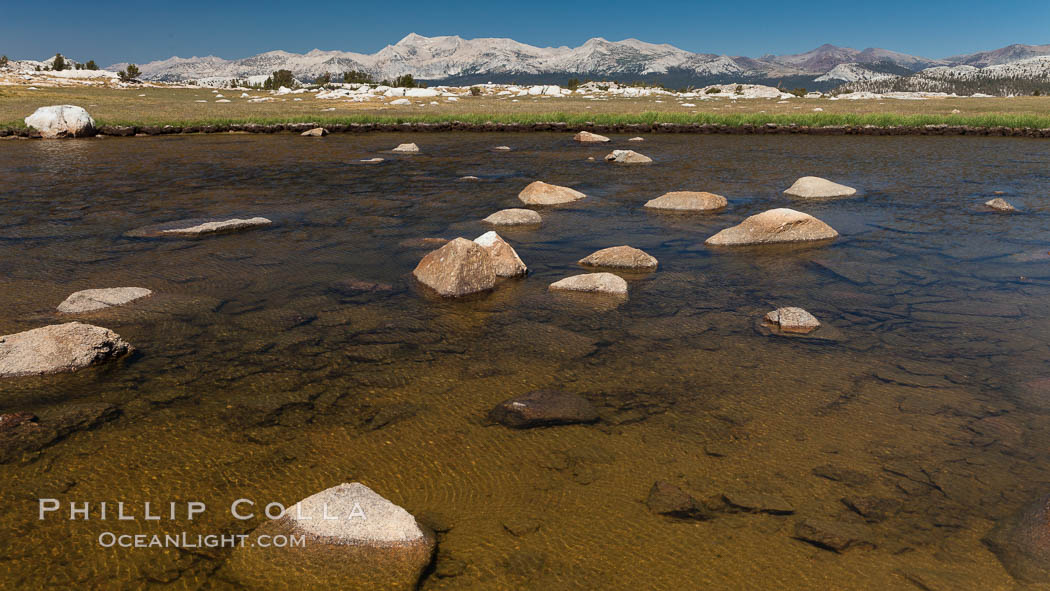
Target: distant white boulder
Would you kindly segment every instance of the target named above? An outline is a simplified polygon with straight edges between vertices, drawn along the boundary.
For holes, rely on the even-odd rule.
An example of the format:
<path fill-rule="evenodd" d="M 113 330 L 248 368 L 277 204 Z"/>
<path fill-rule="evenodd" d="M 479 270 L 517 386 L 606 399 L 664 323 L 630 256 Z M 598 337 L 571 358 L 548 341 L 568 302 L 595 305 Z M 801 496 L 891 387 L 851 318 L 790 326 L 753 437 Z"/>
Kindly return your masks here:
<path fill-rule="evenodd" d="M 438 90 L 430 88 L 408 88 L 410 89 L 405 89 L 404 96 L 409 97 L 436 97 L 441 94 Z"/>
<path fill-rule="evenodd" d="M 392 101 L 388 104 L 397 106 L 404 105 L 410 105 L 411 103 L 410 99 L 404 98 L 400 98 Z"/>
<path fill-rule="evenodd" d="M 24 119 L 26 125 L 40 132 L 41 136 L 48 139 L 67 137 L 82 137 L 94 135 L 96 131 L 95 122 L 85 109 L 72 105 L 57 105 L 38 108 L 34 113 Z"/>

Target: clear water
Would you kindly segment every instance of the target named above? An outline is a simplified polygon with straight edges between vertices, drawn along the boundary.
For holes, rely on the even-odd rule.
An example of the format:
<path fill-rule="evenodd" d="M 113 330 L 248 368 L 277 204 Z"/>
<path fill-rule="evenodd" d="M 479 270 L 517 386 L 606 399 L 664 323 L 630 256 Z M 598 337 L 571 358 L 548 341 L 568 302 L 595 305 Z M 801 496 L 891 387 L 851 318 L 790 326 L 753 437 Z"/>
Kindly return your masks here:
<path fill-rule="evenodd" d="M 1050 459 L 1050 375 L 1050 142 L 983 138 L 778 137 L 655 135 L 632 147 L 654 158 L 654 166 L 622 169 L 600 161 L 609 148 L 575 145 L 566 134 L 335 135 L 322 139 L 242 135 L 0 142 L 0 335 L 63 321 L 53 308 L 74 290 L 139 285 L 157 293 L 150 300 L 80 318 L 113 329 L 138 348 L 136 357 L 108 368 L 0 383 L 0 410 L 45 413 L 80 403 L 106 402 L 121 408 L 121 417 L 0 467 L 0 580 L 5 588 L 228 588 L 223 550 L 100 549 L 99 533 L 240 533 L 259 524 L 232 520 L 225 509 L 236 498 L 290 503 L 344 481 L 361 481 L 416 515 L 436 514 L 453 527 L 440 537 L 437 570 L 423 581 L 424 589 L 565 588 L 1013 588 L 1014 582 L 979 540 L 995 522 L 1047 488 Z M 412 242 L 424 237 L 476 237 L 488 229 L 479 220 L 498 209 L 519 206 L 517 191 L 535 179 L 573 186 L 589 196 L 570 206 L 544 210 L 541 228 L 499 230 L 530 268 L 528 279 L 502 282 L 491 295 L 443 302 L 415 286 L 409 273 L 426 251 Z M 630 299 L 620 306 L 549 294 L 546 285 L 581 270 L 575 261 L 600 248 L 621 244 L 639 247 L 661 260 L 656 273 L 630 277 Z M 771 207 L 794 207 L 830 223 L 842 238 L 821 246 L 710 249 L 702 241 L 719 230 Z M 498 401 L 539 388 L 559 388 L 588 396 L 604 416 L 600 424 L 519 431 L 483 424 L 483 416 Z M 655 479 L 672 481 L 700 499 L 743 492 L 777 495 L 794 505 L 794 515 L 730 513 L 699 523 L 650 514 L 643 501 Z M 210 512 L 193 522 L 36 520 L 40 496 L 69 501 L 204 501 Z M 195 240 L 130 238 L 130 229 L 182 218 L 259 215 L 275 220 L 272 228 Z M 837 520 L 860 528 L 869 544 L 837 554 L 794 539 L 795 523 L 805 519 Z M 728 196 L 731 206 L 718 215 L 665 215 L 643 211 L 643 202 L 672 190 L 706 190 Z M 757 321 L 782 304 L 805 307 L 825 323 L 809 339 L 772 336 Z M 780 192 L 801 175 L 823 176 L 861 189 L 858 198 L 818 203 L 793 201 Z M 858 495 L 894 499 L 902 510 L 884 521 L 868 524 L 840 500 Z M 853 469 L 867 478 L 851 485 L 814 475 L 824 465 Z M 1024 213 L 999 215 L 980 208 L 997 190 Z M 419 143 L 422 155 L 383 153 L 406 140 Z M 523 521 L 539 527 L 518 537 L 507 531 Z M 356 163 L 373 155 L 388 158 L 379 166 Z"/>

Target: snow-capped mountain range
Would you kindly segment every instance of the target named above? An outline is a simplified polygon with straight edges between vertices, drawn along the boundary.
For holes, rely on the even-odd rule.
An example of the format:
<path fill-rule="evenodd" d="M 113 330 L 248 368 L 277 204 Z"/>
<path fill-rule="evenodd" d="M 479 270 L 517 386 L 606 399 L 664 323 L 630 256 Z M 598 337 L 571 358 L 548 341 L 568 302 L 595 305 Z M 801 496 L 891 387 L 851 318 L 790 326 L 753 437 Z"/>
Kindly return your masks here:
<path fill-rule="evenodd" d="M 791 55 L 767 55 L 757 58 L 689 52 L 667 44 L 654 44 L 632 39 L 613 42 L 594 37 L 578 47 L 536 47 L 505 38 L 464 39 L 457 36 L 424 37 L 413 33 L 373 54 L 315 50 L 302 54 L 272 51 L 241 59 L 229 60 L 213 56 L 185 58 L 176 57 L 139 65 L 144 79 L 162 81 L 184 81 L 202 79 L 239 79 L 267 75 L 278 69 L 289 69 L 298 79 L 311 80 L 327 72 L 337 75 L 350 70 L 366 72 L 378 80 L 409 74 L 420 80 L 463 83 L 536 81 L 545 78 L 552 82 L 563 82 L 565 77 L 630 80 L 651 78 L 672 84 L 723 81 L 781 81 L 785 83 L 814 82 L 818 85 L 836 85 L 845 82 L 908 75 L 929 68 L 965 66 L 982 67 L 1015 63 L 1029 58 L 1050 55 L 1050 45 L 1013 45 L 997 50 L 941 59 L 932 59 L 873 48 L 859 50 L 826 44 L 806 53 Z M 108 69 L 119 70 L 127 64 L 114 64 Z"/>

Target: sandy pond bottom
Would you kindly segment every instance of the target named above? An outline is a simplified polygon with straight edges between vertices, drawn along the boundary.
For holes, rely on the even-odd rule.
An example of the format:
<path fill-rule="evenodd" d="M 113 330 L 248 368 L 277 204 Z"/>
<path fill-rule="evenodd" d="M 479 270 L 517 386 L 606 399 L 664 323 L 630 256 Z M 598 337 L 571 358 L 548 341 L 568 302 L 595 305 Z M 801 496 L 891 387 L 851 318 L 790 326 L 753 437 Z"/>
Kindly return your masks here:
<path fill-rule="evenodd" d="M 423 589 L 773 589 L 1012 589 L 1017 584 L 980 540 L 996 521 L 1050 488 L 1050 381 L 1050 350 L 1050 143 L 1023 139 L 650 136 L 632 147 L 654 158 L 655 165 L 623 169 L 600 161 L 611 146 L 576 146 L 567 135 L 520 135 L 221 136 L 0 143 L 0 335 L 61 321 L 54 307 L 77 289 L 133 285 L 153 289 L 151 299 L 80 318 L 119 331 L 140 353 L 118 365 L 71 375 L 2 381 L 0 412 L 31 411 L 43 417 L 102 402 L 120 409 L 110 420 L 0 464 L 0 582 L 4 588 L 231 589 L 223 564 L 229 550 L 104 549 L 96 541 L 100 533 L 243 533 L 261 522 L 233 520 L 228 505 L 237 498 L 288 504 L 343 481 L 359 481 L 441 529 L 437 562 Z M 452 302 L 431 298 L 411 281 L 410 272 L 426 251 L 411 242 L 422 237 L 475 237 L 487 230 L 479 219 L 517 203 L 517 191 L 535 179 L 573 186 L 589 196 L 571 206 L 544 210 L 541 228 L 500 231 L 530 267 L 528 279 L 502 282 L 491 295 Z M 580 271 L 575 261 L 597 249 L 621 243 L 641 248 L 660 259 L 659 271 L 630 278 L 630 298 L 621 305 L 548 294 L 548 283 Z M 782 205 L 814 214 L 841 232 L 834 243 L 799 248 L 711 249 L 702 240 L 751 214 Z M 603 418 L 597 425 L 518 430 L 483 424 L 488 409 L 505 399 L 541 387 L 581 393 L 597 405 Z M 668 480 L 699 498 L 781 498 L 795 510 L 789 515 L 727 511 L 708 521 L 678 520 L 650 513 L 643 501 L 655 480 Z M 37 520 L 37 497 L 79 502 L 125 501 L 140 518 L 142 502 L 203 501 L 209 510 L 194 521 Z M 126 231 L 171 220 L 224 215 L 269 217 L 271 228 L 198 240 L 127 237 Z M 689 216 L 648 213 L 640 205 L 666 191 L 685 189 L 723 193 L 731 204 L 722 214 Z M 821 203 L 793 202 L 780 192 L 801 175 L 820 175 L 862 190 L 857 198 Z M 804 339 L 770 335 L 756 321 L 782 304 L 805 307 L 826 324 Z M 796 523 L 810 519 L 848 526 L 858 542 L 839 554 L 796 539 Z M 866 497 L 894 508 L 873 522 L 841 501 Z M 998 191 L 1024 213 L 1003 216 L 979 208 Z M 383 153 L 406 140 L 419 143 L 422 155 Z M 373 155 L 388 158 L 376 166 L 356 163 Z"/>

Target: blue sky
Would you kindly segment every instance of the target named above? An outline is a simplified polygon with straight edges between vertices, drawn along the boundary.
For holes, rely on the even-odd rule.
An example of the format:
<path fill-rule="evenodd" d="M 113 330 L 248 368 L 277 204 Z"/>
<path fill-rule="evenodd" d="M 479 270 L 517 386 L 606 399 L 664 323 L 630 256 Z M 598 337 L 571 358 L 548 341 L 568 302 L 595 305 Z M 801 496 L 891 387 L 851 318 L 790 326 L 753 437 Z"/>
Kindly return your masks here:
<path fill-rule="evenodd" d="M 594 35 L 614 40 L 630 37 L 656 43 L 667 43 L 692 51 L 754 56 L 806 51 L 824 43 L 862 48 L 875 46 L 933 58 L 997 48 L 1012 43 L 1050 44 L 1050 0 L 961 1 L 937 0 L 882 0 L 877 2 L 756 0 L 724 2 L 666 0 L 662 2 L 610 0 L 581 3 L 541 0 L 524 2 L 435 0 L 282 2 L 227 0 L 164 2 L 113 0 L 30 2 L 12 0 L 4 5 L 0 33 L 0 53 L 17 58 L 43 59 L 59 51 L 78 60 L 94 59 L 101 65 L 127 60 L 140 63 L 172 56 L 213 55 L 234 59 L 278 48 L 301 53 L 314 48 L 372 53 L 412 32 L 428 36 L 455 34 L 464 37 L 510 37 L 536 46 L 578 45 Z"/>

